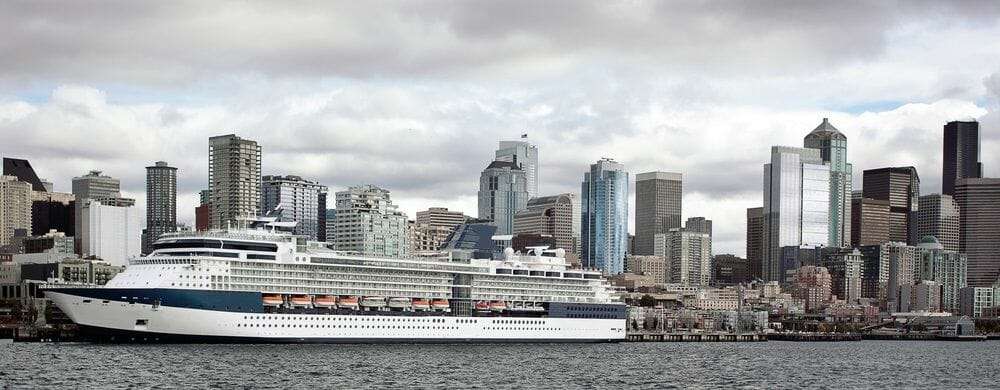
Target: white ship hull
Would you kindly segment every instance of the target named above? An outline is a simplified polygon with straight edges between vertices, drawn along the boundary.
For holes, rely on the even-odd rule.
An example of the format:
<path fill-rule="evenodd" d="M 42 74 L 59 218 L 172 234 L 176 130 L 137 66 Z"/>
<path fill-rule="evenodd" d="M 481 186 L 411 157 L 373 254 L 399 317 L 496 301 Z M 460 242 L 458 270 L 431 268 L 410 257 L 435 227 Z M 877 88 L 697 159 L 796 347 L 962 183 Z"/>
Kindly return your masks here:
<path fill-rule="evenodd" d="M 519 342 L 611 342 L 625 340 L 625 319 L 520 317 L 470 317 L 443 315 L 382 315 L 249 313 L 165 306 L 114 300 L 101 300 L 74 295 L 54 289 L 46 292 L 47 296 L 87 333 L 97 340 L 119 342 L 246 342 L 279 343 L 297 342 L 308 343 L 427 342 L 452 343 Z"/>

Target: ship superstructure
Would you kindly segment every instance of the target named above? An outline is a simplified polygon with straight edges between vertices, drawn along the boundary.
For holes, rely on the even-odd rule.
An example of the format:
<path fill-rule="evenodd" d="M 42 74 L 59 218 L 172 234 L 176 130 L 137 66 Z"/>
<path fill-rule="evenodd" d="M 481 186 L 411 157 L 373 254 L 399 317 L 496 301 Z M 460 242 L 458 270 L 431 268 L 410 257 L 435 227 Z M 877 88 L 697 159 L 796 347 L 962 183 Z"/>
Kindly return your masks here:
<path fill-rule="evenodd" d="M 168 234 L 155 241 L 150 255 L 132 259 L 126 270 L 100 288 L 51 288 L 45 293 L 84 330 L 96 339 L 126 341 L 366 342 L 371 341 L 434 342 L 545 341 L 613 341 L 625 338 L 625 306 L 615 300 L 612 289 L 598 270 L 573 269 L 566 262 L 563 249 L 529 248 L 523 254 L 508 248 L 500 260 L 488 259 L 456 260 L 446 253 L 402 258 L 374 257 L 328 249 L 321 243 L 307 241 L 305 237 L 275 231 L 273 227 Z"/>

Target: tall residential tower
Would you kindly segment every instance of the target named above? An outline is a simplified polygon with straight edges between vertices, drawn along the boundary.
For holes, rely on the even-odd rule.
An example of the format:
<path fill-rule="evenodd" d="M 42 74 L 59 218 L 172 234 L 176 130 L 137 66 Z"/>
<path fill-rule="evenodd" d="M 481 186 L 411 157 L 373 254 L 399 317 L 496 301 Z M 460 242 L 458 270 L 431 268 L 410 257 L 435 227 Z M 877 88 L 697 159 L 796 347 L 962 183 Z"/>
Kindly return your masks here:
<path fill-rule="evenodd" d="M 177 191 L 176 168 L 169 166 L 165 161 L 158 161 L 152 166 L 146 166 L 146 192 L 147 196 L 146 215 L 146 227 L 142 243 L 142 253 L 147 254 L 151 252 L 151 245 L 162 234 L 176 231 L 177 224 L 176 211 L 176 197 Z"/>
<path fill-rule="evenodd" d="M 256 141 L 244 139 L 230 133 L 230 135 L 214 136 L 209 139 L 209 189 L 211 193 L 210 226 L 215 229 L 226 228 L 229 223 L 260 215 L 261 207 L 261 148 Z"/>

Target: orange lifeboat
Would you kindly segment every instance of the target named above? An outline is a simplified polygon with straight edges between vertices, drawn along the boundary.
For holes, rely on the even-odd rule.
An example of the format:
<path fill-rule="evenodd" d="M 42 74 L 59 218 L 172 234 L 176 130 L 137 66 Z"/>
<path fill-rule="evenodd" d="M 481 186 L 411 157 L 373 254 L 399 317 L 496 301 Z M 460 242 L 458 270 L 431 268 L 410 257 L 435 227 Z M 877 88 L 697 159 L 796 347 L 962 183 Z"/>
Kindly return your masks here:
<path fill-rule="evenodd" d="M 310 296 L 306 295 L 295 295 L 290 299 L 292 306 L 307 306 L 311 305 L 312 301 Z"/>
<path fill-rule="evenodd" d="M 283 302 L 281 295 L 267 294 L 268 295 L 263 295 L 262 299 L 263 305 L 268 306 L 280 306 Z"/>
<path fill-rule="evenodd" d="M 336 297 L 324 295 L 325 296 L 317 296 L 314 301 L 314 305 L 318 307 L 327 307 L 327 308 L 336 306 Z"/>
<path fill-rule="evenodd" d="M 450 306 L 448 300 L 444 299 L 434 299 L 431 304 L 432 308 L 435 310 L 445 310 L 449 308 L 450 308 Z"/>
<path fill-rule="evenodd" d="M 342 308 L 353 309 L 359 309 L 359 300 L 357 296 L 347 296 L 339 298 L 338 303 L 338 307 Z"/>
<path fill-rule="evenodd" d="M 426 299 L 418 298 L 416 298 L 412 300 L 412 308 L 415 310 L 429 310 L 430 308 L 430 302 Z"/>
<path fill-rule="evenodd" d="M 475 304 L 475 310 L 480 311 L 486 311 L 490 310 L 490 306 L 489 302 L 485 301 L 477 301 Z"/>
<path fill-rule="evenodd" d="M 490 309 L 493 311 L 502 311 L 507 309 L 507 305 L 505 301 L 492 301 L 490 304 Z"/>

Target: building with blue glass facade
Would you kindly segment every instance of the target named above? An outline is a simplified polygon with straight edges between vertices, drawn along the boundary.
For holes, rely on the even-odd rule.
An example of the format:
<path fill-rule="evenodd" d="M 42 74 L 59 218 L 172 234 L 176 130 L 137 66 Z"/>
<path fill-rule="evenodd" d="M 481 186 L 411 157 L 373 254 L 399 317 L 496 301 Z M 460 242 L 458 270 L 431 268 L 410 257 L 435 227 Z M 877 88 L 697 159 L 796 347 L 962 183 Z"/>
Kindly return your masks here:
<path fill-rule="evenodd" d="M 583 266 L 602 269 L 606 274 L 618 274 L 624 271 L 624 260 L 628 243 L 628 215 L 629 175 L 623 164 L 605 158 L 590 166 L 590 171 L 585 173 L 581 189 L 581 262 Z"/>

